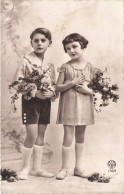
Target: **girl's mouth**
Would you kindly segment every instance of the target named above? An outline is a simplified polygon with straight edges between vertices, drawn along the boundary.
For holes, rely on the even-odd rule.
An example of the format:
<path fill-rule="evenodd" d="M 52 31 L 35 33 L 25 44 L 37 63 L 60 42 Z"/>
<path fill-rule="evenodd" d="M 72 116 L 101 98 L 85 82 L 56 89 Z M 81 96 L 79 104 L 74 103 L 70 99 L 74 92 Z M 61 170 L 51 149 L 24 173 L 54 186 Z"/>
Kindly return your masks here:
<path fill-rule="evenodd" d="M 76 56 L 76 54 L 71 54 L 72 57 Z"/>
<path fill-rule="evenodd" d="M 37 48 L 38 50 L 42 50 L 44 48 Z"/>

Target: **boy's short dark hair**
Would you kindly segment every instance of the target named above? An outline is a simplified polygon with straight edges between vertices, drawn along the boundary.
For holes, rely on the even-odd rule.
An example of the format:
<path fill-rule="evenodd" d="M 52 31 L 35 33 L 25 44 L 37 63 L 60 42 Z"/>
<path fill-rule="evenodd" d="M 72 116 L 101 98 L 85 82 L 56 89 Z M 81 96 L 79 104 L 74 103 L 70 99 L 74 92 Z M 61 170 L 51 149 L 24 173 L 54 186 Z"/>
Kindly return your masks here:
<path fill-rule="evenodd" d="M 88 43 L 88 40 L 79 34 L 77 33 L 73 33 L 69 35 L 65 37 L 65 38 L 62 42 L 62 43 L 64 47 L 65 52 L 67 52 L 66 49 L 66 47 L 65 47 L 67 44 L 75 41 L 80 43 L 82 49 L 86 48 Z"/>
<path fill-rule="evenodd" d="M 45 35 L 46 38 L 50 41 L 51 41 L 52 37 L 51 33 L 48 29 L 44 28 L 38 28 L 36 29 L 31 33 L 30 38 L 32 40 L 34 35 L 38 33 Z"/>

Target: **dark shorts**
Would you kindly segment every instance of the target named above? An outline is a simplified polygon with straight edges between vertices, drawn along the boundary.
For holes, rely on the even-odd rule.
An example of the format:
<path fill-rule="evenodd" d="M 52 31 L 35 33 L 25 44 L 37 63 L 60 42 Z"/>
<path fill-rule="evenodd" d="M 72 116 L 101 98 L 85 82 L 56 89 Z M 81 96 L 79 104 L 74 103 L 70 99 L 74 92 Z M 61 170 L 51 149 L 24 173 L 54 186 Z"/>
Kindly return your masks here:
<path fill-rule="evenodd" d="M 50 99 L 44 100 L 37 98 L 33 98 L 30 100 L 25 100 L 22 96 L 22 120 L 23 124 L 49 124 L 50 122 L 50 117 L 51 105 L 51 101 Z"/>

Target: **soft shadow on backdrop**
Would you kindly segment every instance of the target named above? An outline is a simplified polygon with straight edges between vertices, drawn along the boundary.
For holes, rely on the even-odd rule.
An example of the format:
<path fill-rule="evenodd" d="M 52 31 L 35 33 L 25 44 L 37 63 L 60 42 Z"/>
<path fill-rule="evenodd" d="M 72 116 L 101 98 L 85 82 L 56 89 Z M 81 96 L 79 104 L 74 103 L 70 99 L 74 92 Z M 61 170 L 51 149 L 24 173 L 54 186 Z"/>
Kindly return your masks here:
<path fill-rule="evenodd" d="M 95 0 L 89 1 L 61 1 L 48 1 L 36 0 L 28 1 L 24 0 L 20 1 L 15 1 L 16 3 L 13 8 L 13 1 L 10 0 L 7 6 L 3 0 L 2 5 L 2 45 L 1 43 L 2 51 L 2 75 L 1 73 L 2 90 L 1 104 L 2 112 L 2 145 L 9 140 L 3 137 L 6 134 L 11 134 L 8 132 L 16 131 L 19 135 L 21 134 L 25 135 L 25 130 L 21 123 L 21 103 L 20 99 L 16 102 L 17 108 L 17 112 L 13 113 L 11 105 L 11 100 L 8 86 L 11 82 L 19 62 L 22 56 L 31 51 L 30 40 L 29 38 L 31 31 L 38 27 L 45 27 L 52 31 L 53 42 L 47 53 L 53 62 L 56 69 L 69 59 L 66 53 L 65 54 L 61 43 L 65 36 L 71 33 L 77 32 L 86 37 L 89 41 L 88 47 L 84 52 L 85 58 L 98 68 L 103 69 L 103 71 L 106 66 L 108 70 L 107 76 L 111 78 L 113 83 L 118 84 L 119 88 L 119 93 L 120 99 L 118 103 L 112 103 L 98 114 L 96 112 L 96 125 L 88 126 L 87 129 L 85 139 L 84 159 L 82 162 L 86 168 L 94 171 L 97 170 L 108 172 L 107 163 L 110 160 L 115 160 L 117 165 L 116 169 L 119 174 L 122 174 L 124 158 L 123 159 L 124 143 L 123 139 L 124 135 L 123 112 L 123 71 L 122 67 L 123 63 L 123 1 L 119 1 L 115 0 L 111 1 L 99 1 Z M 51 122 L 46 133 L 46 142 L 50 143 L 50 148 L 53 152 L 53 161 L 55 170 L 58 170 L 61 164 L 61 150 L 63 134 L 63 129 L 62 125 L 56 125 L 57 110 L 59 98 L 56 102 L 52 103 Z M 70 163 L 70 172 L 73 168 L 74 164 L 74 145 L 72 145 L 72 151 Z M 58 78 L 58 74 L 56 70 L 56 75 Z"/>

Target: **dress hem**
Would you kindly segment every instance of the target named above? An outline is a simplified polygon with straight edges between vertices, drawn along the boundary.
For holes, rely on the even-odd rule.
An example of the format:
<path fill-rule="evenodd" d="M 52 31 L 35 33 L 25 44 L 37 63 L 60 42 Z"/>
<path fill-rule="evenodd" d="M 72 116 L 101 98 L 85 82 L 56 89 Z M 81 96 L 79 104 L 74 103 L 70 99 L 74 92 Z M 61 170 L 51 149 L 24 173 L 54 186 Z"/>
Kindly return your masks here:
<path fill-rule="evenodd" d="M 88 124 L 84 123 L 71 124 L 73 123 L 69 124 L 70 123 L 56 123 L 56 124 L 69 125 L 74 126 L 76 126 L 80 125 L 78 126 L 83 125 L 91 125 L 95 124 L 95 122 L 93 123 Z"/>

